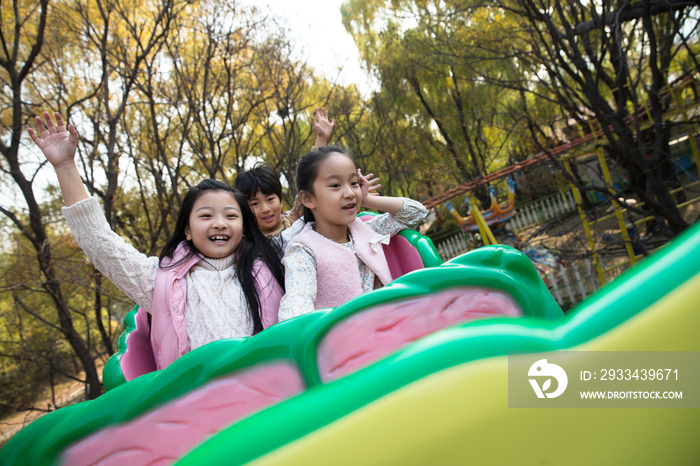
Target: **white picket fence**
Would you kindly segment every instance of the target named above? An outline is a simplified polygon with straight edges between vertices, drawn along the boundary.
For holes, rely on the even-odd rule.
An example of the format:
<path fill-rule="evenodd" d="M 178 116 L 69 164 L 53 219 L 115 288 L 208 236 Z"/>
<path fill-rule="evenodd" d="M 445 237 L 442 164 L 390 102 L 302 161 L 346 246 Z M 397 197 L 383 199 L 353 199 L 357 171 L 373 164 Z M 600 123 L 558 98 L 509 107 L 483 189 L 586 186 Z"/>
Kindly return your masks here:
<path fill-rule="evenodd" d="M 473 244 L 473 237 L 471 233 L 466 233 L 460 231 L 460 232 L 449 238 L 441 242 L 436 248 L 443 261 L 449 260 L 468 251 L 470 249 L 470 244 Z"/>
<path fill-rule="evenodd" d="M 570 190 L 565 190 L 555 195 L 535 202 L 517 210 L 515 215 L 508 224 L 508 228 L 515 233 L 533 225 L 537 225 L 545 222 L 576 209 L 576 203 Z"/>
<path fill-rule="evenodd" d="M 508 229 L 514 232 L 518 232 L 534 225 L 538 225 L 576 209 L 575 201 L 570 190 L 565 190 L 553 196 L 543 199 L 517 210 L 515 216 L 511 219 L 507 225 Z M 448 260 L 467 251 L 473 242 L 473 237 L 471 233 L 460 232 L 445 240 L 441 241 L 437 248 L 439 254 L 443 260 Z"/>
<path fill-rule="evenodd" d="M 549 268 L 545 274 L 540 274 L 551 293 L 560 306 L 570 308 L 587 297 L 601 287 L 601 284 L 595 268 L 588 259 L 565 265 L 560 264 L 558 269 L 554 267 Z"/>
<path fill-rule="evenodd" d="M 600 280 L 597 271 L 591 261 L 584 259 L 565 265 L 561 265 L 557 268 L 550 268 L 548 272 L 543 276 L 543 280 L 559 305 L 566 309 L 570 309 L 601 287 Z M 614 279 L 629 268 L 628 263 L 605 272 L 605 278 L 608 283 Z"/>

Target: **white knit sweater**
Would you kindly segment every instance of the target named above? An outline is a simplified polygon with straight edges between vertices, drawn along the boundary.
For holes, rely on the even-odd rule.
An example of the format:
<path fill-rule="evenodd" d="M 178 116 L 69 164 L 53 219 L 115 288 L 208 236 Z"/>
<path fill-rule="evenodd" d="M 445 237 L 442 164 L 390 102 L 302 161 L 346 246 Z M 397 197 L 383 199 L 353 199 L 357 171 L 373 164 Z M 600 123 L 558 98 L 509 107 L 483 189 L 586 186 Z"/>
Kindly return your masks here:
<path fill-rule="evenodd" d="M 253 324 L 240 283 L 235 277 L 235 254 L 221 259 L 207 259 L 194 266 L 186 277 L 187 287 L 187 300 L 184 313 L 190 351 L 209 342 L 231 337 L 251 336 L 253 332 Z M 149 257 L 139 252 L 110 229 L 97 198 L 90 198 L 63 209 L 64 215 L 79 245 L 96 268 L 110 280 L 132 300 L 150 313 L 159 261 L 158 257 Z"/>

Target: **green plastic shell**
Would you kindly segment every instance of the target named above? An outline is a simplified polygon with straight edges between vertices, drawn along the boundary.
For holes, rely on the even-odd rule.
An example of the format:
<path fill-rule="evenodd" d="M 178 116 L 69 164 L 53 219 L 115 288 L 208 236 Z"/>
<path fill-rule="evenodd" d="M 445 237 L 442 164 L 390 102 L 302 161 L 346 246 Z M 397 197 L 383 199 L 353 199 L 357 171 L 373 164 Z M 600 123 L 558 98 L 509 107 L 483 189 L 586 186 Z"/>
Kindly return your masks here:
<path fill-rule="evenodd" d="M 197 388 L 208 381 L 266 361 L 285 360 L 299 367 L 308 389 L 302 394 L 242 419 L 193 450 L 178 462 L 182 465 L 219 464 L 244 464 L 317 430 L 380 398 L 424 377 L 457 365 L 519 351 L 546 351 L 570 348 L 600 336 L 639 314 L 700 272 L 700 224 L 691 228 L 668 246 L 587 299 L 569 314 L 564 316 L 527 257 L 516 250 L 503 246 L 484 247 L 433 268 L 412 272 L 383 288 L 356 298 L 337 309 L 319 311 L 277 324 L 253 337 L 215 342 L 187 354 L 164 370 L 145 375 L 111 390 L 98 399 L 63 409 L 43 417 L 18 434 L 0 452 L 0 464 L 58 465 L 61 451 L 73 442 L 103 427 L 129 420 Z M 377 304 L 429 294 L 451 287 L 469 285 L 490 287 L 508 292 L 523 309 L 525 317 L 521 319 L 500 318 L 471 322 L 447 328 L 412 343 L 373 364 L 339 379 L 323 385 L 317 372 L 316 347 L 330 328 L 347 317 Z"/>

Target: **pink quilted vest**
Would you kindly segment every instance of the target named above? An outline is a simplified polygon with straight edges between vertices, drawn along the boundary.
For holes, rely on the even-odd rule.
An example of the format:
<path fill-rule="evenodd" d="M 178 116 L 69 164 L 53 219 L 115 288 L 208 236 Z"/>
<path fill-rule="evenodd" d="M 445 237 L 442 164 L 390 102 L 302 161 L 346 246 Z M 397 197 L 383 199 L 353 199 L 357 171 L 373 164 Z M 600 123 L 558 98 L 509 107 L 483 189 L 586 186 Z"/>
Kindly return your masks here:
<path fill-rule="evenodd" d="M 151 327 L 151 342 L 157 370 L 165 368 L 188 351 L 188 345 L 184 311 L 187 294 L 186 276 L 190 269 L 201 260 L 201 256 L 195 255 L 188 260 L 172 268 L 159 268 L 156 275 L 151 314 L 152 318 Z M 184 242 L 179 244 L 172 258 L 164 258 L 161 265 L 166 266 L 173 263 L 177 264 L 187 253 L 188 249 Z"/>
<path fill-rule="evenodd" d="M 317 284 L 316 309 L 320 309 L 339 306 L 357 296 L 363 294 L 360 273 L 355 255 L 347 248 L 317 233 L 310 222 L 292 242 L 303 244 L 311 249 L 316 261 Z M 392 279 L 388 264 L 384 252 L 383 247 L 379 246 L 377 252 L 370 247 L 370 240 L 376 232 L 358 218 L 349 226 L 357 256 L 371 269 L 384 285 L 390 283 Z"/>
<path fill-rule="evenodd" d="M 167 367 L 173 362 L 188 351 L 187 333 L 184 312 L 187 299 L 187 285 L 186 276 L 190 269 L 201 260 L 201 256 L 195 255 L 186 261 L 172 268 L 165 269 L 159 268 L 156 275 L 153 300 L 151 312 L 152 318 L 150 339 L 157 370 Z M 269 268 L 261 260 L 256 259 L 253 268 L 253 273 L 256 278 L 255 284 L 259 299 L 260 311 L 263 328 L 267 328 L 278 322 L 278 314 L 279 304 L 284 292 L 273 276 Z M 188 250 L 184 242 L 177 246 L 172 259 L 166 258 L 162 261 L 162 265 L 176 264 L 187 254 Z"/>

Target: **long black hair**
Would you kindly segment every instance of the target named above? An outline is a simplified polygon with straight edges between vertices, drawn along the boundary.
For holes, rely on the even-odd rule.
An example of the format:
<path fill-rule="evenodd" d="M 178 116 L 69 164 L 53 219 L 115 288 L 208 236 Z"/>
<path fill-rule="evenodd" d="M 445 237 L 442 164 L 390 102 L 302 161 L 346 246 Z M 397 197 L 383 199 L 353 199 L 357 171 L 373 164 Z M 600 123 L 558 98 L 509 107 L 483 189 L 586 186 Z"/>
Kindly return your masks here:
<path fill-rule="evenodd" d="M 227 184 L 216 180 L 206 179 L 188 190 L 183 199 L 177 218 L 173 235 L 162 249 L 160 256 L 162 268 L 166 269 L 174 267 L 188 260 L 194 255 L 199 255 L 206 261 L 205 256 L 199 252 L 192 241 L 186 238 L 185 230 L 189 225 L 189 219 L 196 200 L 207 191 L 222 191 L 230 193 L 239 205 L 243 223 L 243 236 L 236 252 L 236 274 L 247 302 L 250 314 L 254 324 L 254 335 L 263 329 L 262 325 L 260 300 L 255 285 L 255 277 L 253 273 L 253 267 L 256 259 L 260 259 L 269 268 L 279 285 L 284 289 L 284 271 L 276 249 L 273 245 L 260 231 L 254 214 L 250 208 L 244 195 Z M 183 242 L 188 251 L 184 258 L 173 264 L 163 265 L 163 259 L 168 258 L 172 259 L 176 249 Z"/>
<path fill-rule="evenodd" d="M 298 191 L 306 191 L 314 195 L 313 184 L 318 174 L 320 163 L 332 153 L 339 153 L 348 157 L 357 168 L 354 157 L 344 148 L 337 146 L 324 146 L 306 154 L 299 162 L 296 169 L 296 183 Z M 308 207 L 302 205 L 303 209 L 303 217 L 305 223 L 316 221 L 312 212 Z"/>

